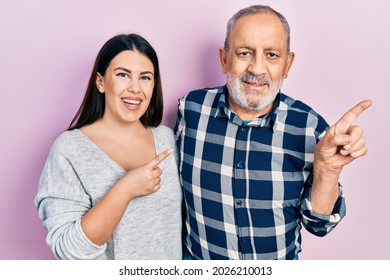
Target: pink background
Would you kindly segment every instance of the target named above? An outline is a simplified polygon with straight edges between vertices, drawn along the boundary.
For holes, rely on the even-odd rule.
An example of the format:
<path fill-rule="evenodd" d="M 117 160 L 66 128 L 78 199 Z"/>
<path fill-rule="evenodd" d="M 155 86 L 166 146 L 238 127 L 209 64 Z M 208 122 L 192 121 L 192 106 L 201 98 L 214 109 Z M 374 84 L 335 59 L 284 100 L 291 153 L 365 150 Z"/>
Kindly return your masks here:
<path fill-rule="evenodd" d="M 364 127 L 370 154 L 345 168 L 342 177 L 347 203 L 347 217 L 328 237 L 318 238 L 310 235 L 304 231 L 302 259 L 390 259 L 388 200 L 390 196 L 389 179 L 389 151 L 386 144 L 390 136 L 388 127 L 380 127 L 389 123 L 389 89 L 386 83 L 389 75 L 390 28 L 390 2 L 375 0 L 367 1 L 339 0 L 249 1 L 204 0 L 190 1 L 168 0 L 163 1 L 97 0 L 48 1 L 0 0 L 0 167 L 0 259 L 53 259 L 52 253 L 45 243 L 46 234 L 33 203 L 39 177 L 52 142 L 59 133 L 67 128 L 81 101 L 95 56 L 103 43 L 112 36 L 124 32 L 136 32 L 148 39 L 156 49 L 160 59 L 165 100 L 164 125 L 173 126 L 176 112 L 177 99 L 192 89 L 223 84 L 224 80 L 218 60 L 218 48 L 223 45 L 226 22 L 235 11 L 251 4 L 269 4 L 287 17 L 292 29 L 292 50 L 296 52 L 296 60 L 283 87 L 284 92 L 309 104 L 332 124 L 347 110 L 361 100 L 371 98 L 375 104 L 355 122 Z"/>

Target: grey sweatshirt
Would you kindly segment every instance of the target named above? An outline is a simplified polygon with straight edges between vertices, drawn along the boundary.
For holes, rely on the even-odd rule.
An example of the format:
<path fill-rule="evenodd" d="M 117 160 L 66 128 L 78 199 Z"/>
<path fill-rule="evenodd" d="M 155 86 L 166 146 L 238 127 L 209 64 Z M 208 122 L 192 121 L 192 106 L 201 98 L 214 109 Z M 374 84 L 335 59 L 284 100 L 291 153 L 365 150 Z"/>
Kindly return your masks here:
<path fill-rule="evenodd" d="M 182 221 L 181 214 L 182 194 L 177 165 L 178 155 L 172 130 L 164 125 L 152 129 L 154 137 L 157 155 L 168 148 L 173 148 L 175 152 L 162 162 L 159 166 L 163 171 L 161 178 L 161 186 L 158 191 L 150 195 L 133 199 L 129 204 L 127 209 L 113 234 L 105 244 L 99 246 L 90 241 L 84 233 L 80 224 L 81 219 L 106 193 L 126 172 L 87 137 L 84 133 L 77 129 L 64 132 L 57 138 L 51 149 L 40 179 L 35 204 L 44 227 L 48 230 L 46 241 L 58 259 L 182 259 L 181 228 Z"/>

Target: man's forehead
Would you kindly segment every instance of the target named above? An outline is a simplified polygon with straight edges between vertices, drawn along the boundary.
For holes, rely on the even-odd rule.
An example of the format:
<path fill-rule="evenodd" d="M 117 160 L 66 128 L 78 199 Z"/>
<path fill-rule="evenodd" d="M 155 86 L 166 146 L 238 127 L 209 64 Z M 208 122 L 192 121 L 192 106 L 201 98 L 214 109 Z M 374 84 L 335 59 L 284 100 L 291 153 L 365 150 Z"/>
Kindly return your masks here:
<path fill-rule="evenodd" d="M 233 48 L 248 46 L 252 48 L 260 44 L 264 47 L 269 48 L 280 48 L 287 47 L 287 35 L 283 26 L 279 18 L 275 14 L 269 13 L 258 13 L 244 16 L 238 20 L 232 31 L 230 38 L 230 43 Z"/>
<path fill-rule="evenodd" d="M 263 12 L 259 13 L 242 16 L 240 19 L 238 19 L 232 30 L 232 33 L 244 30 L 245 29 L 255 31 L 260 28 L 263 30 L 271 30 L 276 33 L 280 32 L 283 33 L 287 33 L 281 21 L 275 14 L 268 12 Z"/>

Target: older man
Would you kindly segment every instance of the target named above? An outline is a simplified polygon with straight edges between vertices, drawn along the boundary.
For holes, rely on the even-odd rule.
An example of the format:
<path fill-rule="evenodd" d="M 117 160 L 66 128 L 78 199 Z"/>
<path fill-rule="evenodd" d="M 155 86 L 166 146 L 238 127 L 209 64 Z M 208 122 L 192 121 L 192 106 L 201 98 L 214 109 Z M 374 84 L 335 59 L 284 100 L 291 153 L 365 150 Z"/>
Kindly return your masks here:
<path fill-rule="evenodd" d="M 232 17 L 228 23 L 224 48 L 219 51 L 222 68 L 227 77 L 226 86 L 192 91 L 180 100 L 176 130 L 181 159 L 180 168 L 186 207 L 185 242 L 189 258 L 196 259 L 297 259 L 301 248 L 301 225 L 314 235 L 323 236 L 329 233 L 345 215 L 345 202 L 338 179 L 344 166 L 367 152 L 361 128 L 352 125 L 353 120 L 372 103 L 368 100 L 361 102 L 346 113 L 334 126 L 329 127 L 325 120 L 308 106 L 284 94 L 280 90 L 283 81 L 287 76 L 294 59 L 294 53 L 290 51 L 290 28 L 284 16 L 267 6 L 256 5 L 241 10 Z"/>

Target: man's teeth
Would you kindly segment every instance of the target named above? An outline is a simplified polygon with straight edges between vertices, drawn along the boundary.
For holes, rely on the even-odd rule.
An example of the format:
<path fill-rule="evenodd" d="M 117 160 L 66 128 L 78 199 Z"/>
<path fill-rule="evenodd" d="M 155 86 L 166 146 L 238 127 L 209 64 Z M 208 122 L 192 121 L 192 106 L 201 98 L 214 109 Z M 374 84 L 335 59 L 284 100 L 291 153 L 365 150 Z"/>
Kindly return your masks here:
<path fill-rule="evenodd" d="M 141 102 L 141 100 L 133 100 L 124 98 L 123 101 L 128 104 L 133 105 L 139 105 Z"/>
<path fill-rule="evenodd" d="M 268 83 L 264 82 L 259 83 L 246 81 L 246 83 L 247 83 L 254 86 L 263 86 L 268 85 L 266 84 Z"/>

